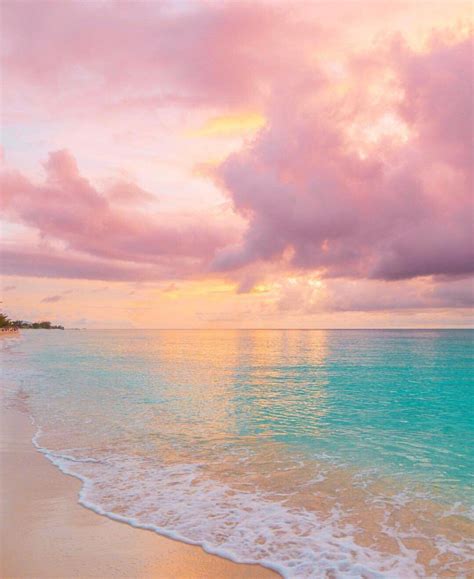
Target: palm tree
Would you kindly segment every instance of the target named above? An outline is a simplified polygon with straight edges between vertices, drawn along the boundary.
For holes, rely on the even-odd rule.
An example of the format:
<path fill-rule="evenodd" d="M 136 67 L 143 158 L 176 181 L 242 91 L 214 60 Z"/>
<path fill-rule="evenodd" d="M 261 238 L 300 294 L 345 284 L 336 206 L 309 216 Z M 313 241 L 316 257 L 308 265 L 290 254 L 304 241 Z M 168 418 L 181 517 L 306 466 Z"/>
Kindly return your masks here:
<path fill-rule="evenodd" d="M 8 328 L 12 327 L 12 322 L 5 314 L 1 313 L 0 314 L 0 328 Z"/>

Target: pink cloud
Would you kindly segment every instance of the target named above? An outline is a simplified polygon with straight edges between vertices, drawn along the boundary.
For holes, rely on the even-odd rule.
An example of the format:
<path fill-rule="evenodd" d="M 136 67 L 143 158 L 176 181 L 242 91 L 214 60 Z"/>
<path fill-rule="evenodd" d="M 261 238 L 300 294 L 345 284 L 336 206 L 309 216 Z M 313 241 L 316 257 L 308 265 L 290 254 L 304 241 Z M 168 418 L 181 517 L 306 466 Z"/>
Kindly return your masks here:
<path fill-rule="evenodd" d="M 53 296 L 48 296 L 44 297 L 41 301 L 41 303 L 55 303 L 59 302 L 62 298 L 62 296 L 58 295 L 51 295 Z"/>
<path fill-rule="evenodd" d="M 153 202 L 155 199 L 154 195 L 144 190 L 132 182 L 125 182 L 116 183 L 107 190 L 107 197 L 112 202 L 129 205 L 138 205 Z"/>
<path fill-rule="evenodd" d="M 65 244 L 66 248 L 96 258 L 163 266 L 171 273 L 174 269 L 177 275 L 186 272 L 203 270 L 212 258 L 216 248 L 222 246 L 236 235 L 229 223 L 215 223 L 211 215 L 196 216 L 165 215 L 158 212 L 143 211 L 140 204 L 132 206 L 114 202 L 114 198 L 119 192 L 121 199 L 142 201 L 148 195 L 134 184 L 120 183 L 111 188 L 112 194 L 108 196 L 97 189 L 79 173 L 75 160 L 69 152 L 62 150 L 50 154 L 45 164 L 46 180 L 41 184 L 34 184 L 16 171 L 4 171 L 1 176 L 2 204 L 5 216 L 13 222 L 18 222 L 38 230 L 44 239 L 57 240 Z"/>
<path fill-rule="evenodd" d="M 167 263 L 156 265 L 135 263 L 95 258 L 81 253 L 60 251 L 49 248 L 41 248 L 29 245 L 16 244 L 4 246 L 1 252 L 1 258 L 2 274 L 7 275 L 17 275 L 29 277 L 122 281 L 152 280 L 167 279 L 191 275 L 194 271 L 187 270 L 180 264 Z"/>
<path fill-rule="evenodd" d="M 218 250 L 214 263 L 215 270 L 228 271 L 259 261 L 277 261 L 290 254 L 291 267 L 319 270 L 326 277 L 355 277 L 399 279 L 430 275 L 458 276 L 472 273 L 474 266 L 472 179 L 470 158 L 472 150 L 472 41 L 449 45 L 437 44 L 433 52 L 422 55 L 403 49 L 403 54 L 394 50 L 384 56 L 383 69 L 397 73 L 397 85 L 404 95 L 398 107 L 413 136 L 400 142 L 382 138 L 366 157 L 358 155 L 347 134 L 347 127 L 369 114 L 378 114 L 377 107 L 361 111 L 336 98 L 331 102 L 323 97 L 329 83 L 320 76 L 306 71 L 303 82 L 297 77 L 287 81 L 284 91 L 274 90 L 267 127 L 247 148 L 229 157 L 217 171 L 218 182 L 227 189 L 236 210 L 248 219 L 248 228 L 242 243 Z M 359 104 L 365 101 L 358 95 Z"/>
<path fill-rule="evenodd" d="M 474 307 L 474 279 L 467 279 L 443 281 L 424 278 L 400 281 L 396 283 L 382 280 L 327 280 L 324 290 L 302 281 L 293 285 L 289 284 L 283 287 L 276 303 L 278 311 L 294 314 L 317 314 L 324 311 L 339 312 L 417 311 L 421 309 L 429 309 L 436 310 L 452 308 L 462 310 Z"/>
<path fill-rule="evenodd" d="M 447 282 L 434 281 L 430 279 L 421 280 L 405 280 L 396 284 L 377 280 L 349 281 L 330 285 L 330 296 L 327 306 L 334 311 L 379 311 L 402 310 L 416 310 L 426 308 L 436 309 L 449 308 L 470 308 L 474 306 L 474 287 L 472 279 L 454 280 Z"/>
<path fill-rule="evenodd" d="M 408 122 L 415 125 L 419 132 L 419 146 L 439 161 L 459 167 L 472 178 L 472 160 L 474 110 L 473 103 L 473 41 L 472 37 L 461 42 L 446 45 L 439 39 L 434 39 L 429 53 L 418 55 L 412 53 L 405 47 L 400 47 L 396 65 L 406 96 L 399 109 Z"/>
<path fill-rule="evenodd" d="M 59 105 L 53 114 L 64 113 L 64 107 L 90 108 L 99 106 L 150 109 L 166 106 L 243 106 L 260 101 L 265 90 L 265 80 L 282 68 L 295 50 L 300 52 L 302 36 L 315 33 L 298 24 L 299 14 L 287 6 L 241 2 L 172 4 L 151 2 L 130 3 L 126 2 L 52 3 L 26 2 L 7 2 L 2 10 L 4 38 L 2 42 L 3 64 L 9 92 L 33 84 L 36 90 L 25 103 L 26 107 L 47 102 L 49 111 L 53 101 Z M 287 41 L 278 47 L 278 59 L 270 48 L 277 37 Z"/>

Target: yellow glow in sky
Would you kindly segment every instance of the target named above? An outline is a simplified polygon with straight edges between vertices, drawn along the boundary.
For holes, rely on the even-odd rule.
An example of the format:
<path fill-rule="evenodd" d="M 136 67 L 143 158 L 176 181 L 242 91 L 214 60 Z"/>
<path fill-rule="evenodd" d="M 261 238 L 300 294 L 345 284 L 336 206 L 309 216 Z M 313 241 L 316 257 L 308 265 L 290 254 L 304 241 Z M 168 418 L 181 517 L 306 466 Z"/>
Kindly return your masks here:
<path fill-rule="evenodd" d="M 205 122 L 200 128 L 189 132 L 189 136 L 200 137 L 206 137 L 237 136 L 256 131 L 264 126 L 265 120 L 263 116 L 257 113 L 237 113 L 239 114 L 225 115 L 212 117 Z"/>

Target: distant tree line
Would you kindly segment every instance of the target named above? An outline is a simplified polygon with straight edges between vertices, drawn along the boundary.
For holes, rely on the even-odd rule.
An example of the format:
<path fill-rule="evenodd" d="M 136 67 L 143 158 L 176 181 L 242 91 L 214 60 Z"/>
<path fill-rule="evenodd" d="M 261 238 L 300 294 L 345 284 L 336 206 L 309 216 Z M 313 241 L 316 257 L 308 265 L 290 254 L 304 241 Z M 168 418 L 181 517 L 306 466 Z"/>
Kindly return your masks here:
<path fill-rule="evenodd" d="M 61 325 L 54 325 L 49 321 L 33 322 L 33 323 L 20 320 L 11 320 L 4 314 L 0 312 L 0 329 L 14 328 L 23 329 L 57 329 L 64 330 L 64 327 Z"/>

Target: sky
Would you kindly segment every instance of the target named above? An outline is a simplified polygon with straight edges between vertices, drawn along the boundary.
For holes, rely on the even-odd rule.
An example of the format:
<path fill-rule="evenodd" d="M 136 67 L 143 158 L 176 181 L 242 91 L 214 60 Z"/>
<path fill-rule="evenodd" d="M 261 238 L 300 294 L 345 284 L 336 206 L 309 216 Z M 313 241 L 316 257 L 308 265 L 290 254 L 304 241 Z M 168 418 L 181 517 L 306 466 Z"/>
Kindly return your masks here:
<path fill-rule="evenodd" d="M 1 169 L 2 307 L 13 319 L 48 320 L 70 327 L 105 328 L 279 328 L 472 327 L 474 250 L 473 229 L 473 4 L 458 0 L 432 1 L 350 0 L 238 1 L 5 1 L 1 2 Z"/>

